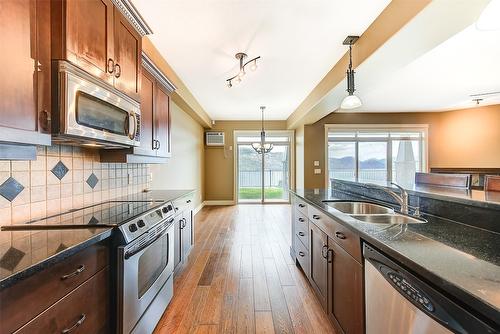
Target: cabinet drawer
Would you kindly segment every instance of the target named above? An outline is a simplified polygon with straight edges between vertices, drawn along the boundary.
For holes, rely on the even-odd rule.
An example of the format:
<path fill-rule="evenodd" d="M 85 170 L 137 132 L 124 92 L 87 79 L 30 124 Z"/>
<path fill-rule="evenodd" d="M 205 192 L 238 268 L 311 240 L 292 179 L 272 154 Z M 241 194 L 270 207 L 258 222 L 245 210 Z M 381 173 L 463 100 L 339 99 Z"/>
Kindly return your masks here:
<path fill-rule="evenodd" d="M 295 205 L 295 209 L 301 212 L 307 217 L 308 213 L 308 206 L 306 202 L 301 199 L 297 197 L 296 198 Z"/>
<path fill-rule="evenodd" d="M 0 292 L 0 313 L 2 320 L 0 323 L 0 333 L 11 333 L 26 323 L 45 310 L 61 298 L 73 290 L 108 264 L 108 251 L 107 244 L 96 244 L 26 279 Z"/>
<path fill-rule="evenodd" d="M 341 223 L 334 222 L 334 233 L 332 239 L 336 242 L 351 255 L 354 259 L 360 263 L 362 263 L 361 246 L 360 240 L 359 236 L 349 229 L 340 224 Z"/>
<path fill-rule="evenodd" d="M 302 242 L 297 236 L 296 239 L 296 257 L 303 270 L 309 278 L 310 266 L 310 262 L 309 253 Z"/>
<path fill-rule="evenodd" d="M 181 212 L 188 208 L 192 208 L 193 204 L 193 194 L 189 194 L 189 195 L 184 196 L 173 201 L 173 205 L 176 213 L 179 212 Z"/>
<path fill-rule="evenodd" d="M 109 309 L 109 294 L 108 281 L 109 267 L 106 267 L 51 307 L 20 329 L 16 333 L 64 333 L 72 328 L 74 333 L 109 333 L 109 324 L 108 320 L 110 316 Z"/>
<path fill-rule="evenodd" d="M 302 242 L 304 246 L 308 249 L 308 243 L 309 225 L 307 217 L 301 213 L 297 211 L 296 210 L 295 232 L 297 236 Z"/>

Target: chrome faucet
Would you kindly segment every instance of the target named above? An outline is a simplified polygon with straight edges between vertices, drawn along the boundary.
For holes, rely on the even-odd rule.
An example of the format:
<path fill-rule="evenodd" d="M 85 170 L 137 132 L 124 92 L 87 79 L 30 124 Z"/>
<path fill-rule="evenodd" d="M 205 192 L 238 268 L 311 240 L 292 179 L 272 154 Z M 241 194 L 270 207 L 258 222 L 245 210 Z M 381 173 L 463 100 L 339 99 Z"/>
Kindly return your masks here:
<path fill-rule="evenodd" d="M 397 184 L 391 181 L 391 185 L 393 185 L 396 187 L 400 190 L 400 194 L 399 194 L 393 190 L 387 188 L 379 185 L 368 183 L 370 184 L 366 184 L 370 187 L 375 188 L 382 190 L 388 194 L 393 197 L 400 206 L 400 212 L 404 214 L 408 214 L 409 212 L 408 198 L 408 194 L 406 190 L 404 188 Z"/>

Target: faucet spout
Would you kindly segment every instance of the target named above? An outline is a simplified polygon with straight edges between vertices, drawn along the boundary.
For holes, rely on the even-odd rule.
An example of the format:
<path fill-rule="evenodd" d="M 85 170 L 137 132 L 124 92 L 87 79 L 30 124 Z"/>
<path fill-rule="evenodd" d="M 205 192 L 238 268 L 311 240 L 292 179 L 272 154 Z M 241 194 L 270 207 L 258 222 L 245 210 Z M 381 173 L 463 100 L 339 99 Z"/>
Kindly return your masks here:
<path fill-rule="evenodd" d="M 366 184 L 370 187 L 379 189 L 385 192 L 396 200 L 396 202 L 400 205 L 400 209 L 401 213 L 405 214 L 409 214 L 408 195 L 407 191 L 404 188 L 397 184 L 393 182 L 391 182 L 391 184 L 398 188 L 400 192 L 400 194 L 399 194 L 393 190 L 389 189 L 385 187 L 374 184 Z"/>

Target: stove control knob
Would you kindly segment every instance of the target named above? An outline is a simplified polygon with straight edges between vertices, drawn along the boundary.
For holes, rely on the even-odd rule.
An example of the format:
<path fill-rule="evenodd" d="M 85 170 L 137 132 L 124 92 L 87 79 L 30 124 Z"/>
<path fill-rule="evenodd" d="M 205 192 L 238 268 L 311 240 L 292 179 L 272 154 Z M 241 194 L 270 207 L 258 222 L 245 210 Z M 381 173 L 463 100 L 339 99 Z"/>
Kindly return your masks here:
<path fill-rule="evenodd" d="M 169 211 L 168 207 L 163 207 L 162 210 L 162 212 L 166 214 L 166 213 L 170 212 Z"/>
<path fill-rule="evenodd" d="M 128 226 L 130 232 L 132 232 L 132 233 L 137 231 L 138 230 L 137 225 L 133 223 L 134 224 L 130 224 L 129 227 Z"/>
<path fill-rule="evenodd" d="M 141 228 L 145 226 L 145 224 L 143 220 L 142 219 L 138 221 L 137 224 L 139 228 Z"/>

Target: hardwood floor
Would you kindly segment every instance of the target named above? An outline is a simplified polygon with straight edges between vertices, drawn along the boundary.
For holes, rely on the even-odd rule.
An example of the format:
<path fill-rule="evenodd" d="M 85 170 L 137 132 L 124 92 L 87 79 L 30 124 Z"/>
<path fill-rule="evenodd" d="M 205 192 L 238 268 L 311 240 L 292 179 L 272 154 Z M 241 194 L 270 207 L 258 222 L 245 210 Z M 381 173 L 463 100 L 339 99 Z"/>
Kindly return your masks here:
<path fill-rule="evenodd" d="M 196 215 L 195 245 L 188 259 L 174 279 L 174 297 L 155 330 L 155 334 L 181 333 L 334 333 L 333 329 L 303 274 L 289 255 L 291 205 L 236 205 L 238 206 L 206 207 Z"/>

